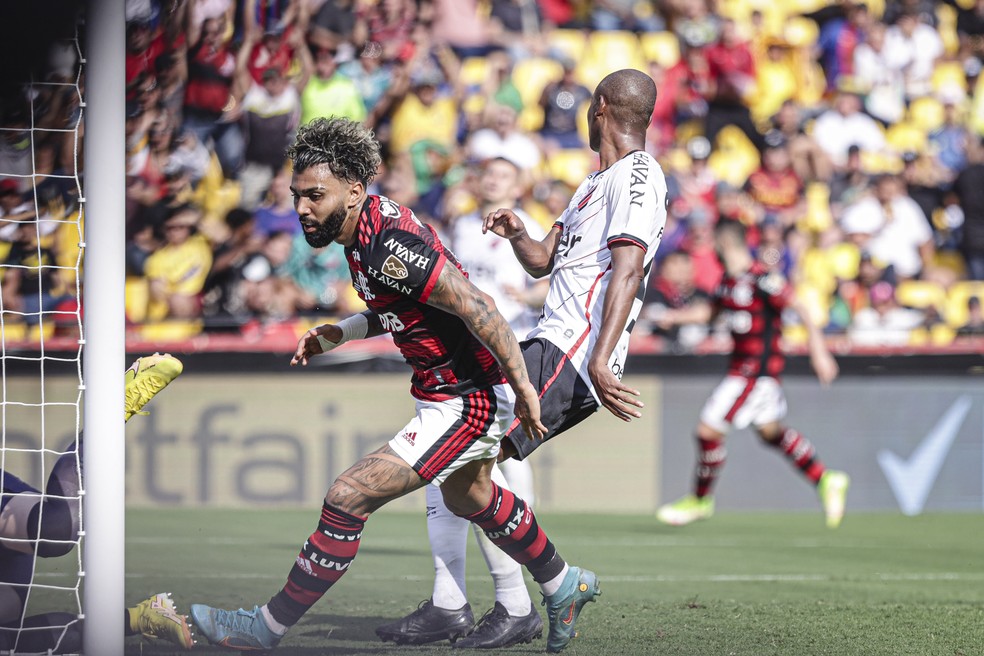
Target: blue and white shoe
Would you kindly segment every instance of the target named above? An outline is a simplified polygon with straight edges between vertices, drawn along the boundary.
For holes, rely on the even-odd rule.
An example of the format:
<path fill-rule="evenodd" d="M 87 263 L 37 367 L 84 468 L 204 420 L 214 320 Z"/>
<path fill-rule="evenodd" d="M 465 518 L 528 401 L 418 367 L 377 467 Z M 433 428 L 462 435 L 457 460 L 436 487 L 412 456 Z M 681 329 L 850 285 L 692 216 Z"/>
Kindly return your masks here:
<path fill-rule="evenodd" d="M 543 605 L 547 607 L 549 630 L 547 642 L 547 652 L 554 653 L 562 651 L 573 637 L 577 636 L 574 625 L 583 606 L 601 594 L 600 586 L 595 573 L 571 565 L 559 590 L 553 595 L 544 595 Z"/>
<path fill-rule="evenodd" d="M 235 611 L 217 609 L 203 604 L 193 604 L 190 610 L 190 616 L 202 635 L 206 637 L 211 644 L 244 651 L 253 650 L 270 650 L 276 647 L 282 636 L 275 633 L 267 626 L 258 606 L 250 611 L 243 609 Z"/>

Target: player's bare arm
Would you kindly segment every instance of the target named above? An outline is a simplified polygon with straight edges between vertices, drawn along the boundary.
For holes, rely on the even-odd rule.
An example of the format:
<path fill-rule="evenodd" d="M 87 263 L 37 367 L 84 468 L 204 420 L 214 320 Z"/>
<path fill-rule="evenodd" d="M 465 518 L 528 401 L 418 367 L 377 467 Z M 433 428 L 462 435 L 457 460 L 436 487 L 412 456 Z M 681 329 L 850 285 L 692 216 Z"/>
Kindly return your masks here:
<path fill-rule="evenodd" d="M 527 369 L 517 339 L 505 319 L 498 311 L 492 298 L 477 288 L 455 266 L 444 266 L 427 303 L 461 318 L 469 329 L 497 360 L 510 385 L 516 393 L 515 413 L 530 439 L 542 439 L 547 430 L 540 421 L 539 399 L 535 389 L 529 380 Z"/>
<path fill-rule="evenodd" d="M 384 446 L 365 456 L 339 476 L 328 491 L 324 500 L 329 504 L 351 514 L 365 516 L 377 510 L 386 503 L 426 485 L 427 481 L 422 478 L 386 444 Z"/>
<path fill-rule="evenodd" d="M 346 341 L 344 327 L 341 322 L 337 324 L 323 324 L 315 327 L 306 332 L 299 340 L 296 351 L 291 360 L 291 366 L 301 365 L 306 366 L 311 357 L 324 353 Z M 366 321 L 366 332 L 363 338 L 378 336 L 386 333 L 374 311 L 366 310 L 360 314 Z M 344 321 L 352 321 L 357 317 L 351 317 Z"/>
<path fill-rule="evenodd" d="M 517 258 L 528 273 L 536 279 L 547 275 L 552 271 L 554 255 L 562 232 L 556 228 L 551 229 L 541 242 L 530 237 L 521 219 L 511 210 L 503 208 L 495 211 L 486 216 L 483 225 L 483 235 L 490 231 L 499 236 L 509 240 Z"/>
<path fill-rule="evenodd" d="M 609 359 L 625 328 L 632 304 L 644 277 L 644 250 L 633 244 L 612 244 L 611 249 L 612 273 L 603 304 L 602 323 L 597 342 L 593 348 L 588 371 L 603 406 L 617 417 L 625 421 L 641 417 L 641 413 L 636 409 L 645 405 L 637 398 L 640 392 L 625 385 L 616 377 L 609 367 Z"/>
<path fill-rule="evenodd" d="M 794 312 L 807 330 L 809 355 L 811 364 L 821 384 L 826 386 L 835 380 L 839 373 L 839 368 L 828 348 L 819 327 L 812 321 L 808 309 L 800 302 L 794 299 L 789 306 Z"/>

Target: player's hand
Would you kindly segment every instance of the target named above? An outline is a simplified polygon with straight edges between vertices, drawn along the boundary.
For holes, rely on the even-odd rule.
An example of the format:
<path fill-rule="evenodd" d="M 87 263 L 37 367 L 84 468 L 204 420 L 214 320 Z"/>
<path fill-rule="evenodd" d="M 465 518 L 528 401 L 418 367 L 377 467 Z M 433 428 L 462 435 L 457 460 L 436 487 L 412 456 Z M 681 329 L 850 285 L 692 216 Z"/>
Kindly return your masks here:
<path fill-rule="evenodd" d="M 526 232 L 525 227 L 522 221 L 515 213 L 508 209 L 502 208 L 488 214 L 484 220 L 482 229 L 482 233 L 485 234 L 490 231 L 499 236 L 510 240 L 520 236 Z"/>
<path fill-rule="evenodd" d="M 811 364 L 821 384 L 825 387 L 835 380 L 839 373 L 839 368 L 834 357 L 826 350 L 816 352 L 811 355 Z"/>
<path fill-rule="evenodd" d="M 643 415 L 636 408 L 644 407 L 643 402 L 636 397 L 640 396 L 640 392 L 625 385 L 614 375 L 606 363 L 598 365 L 593 362 L 589 366 L 589 375 L 601 402 L 603 406 L 621 420 L 628 422 Z"/>
<path fill-rule="evenodd" d="M 542 440 L 547 432 L 546 427 L 541 423 L 539 398 L 536 389 L 528 382 L 516 391 L 516 399 L 514 407 L 514 411 L 529 439 Z"/>
<path fill-rule="evenodd" d="M 333 324 L 324 324 L 311 329 L 302 336 L 299 341 L 294 355 L 291 360 L 291 366 L 295 366 L 299 364 L 303 366 L 307 366 L 309 358 L 325 352 L 319 339 L 319 335 L 330 342 L 339 342 L 342 338 L 342 332 L 340 328 Z"/>

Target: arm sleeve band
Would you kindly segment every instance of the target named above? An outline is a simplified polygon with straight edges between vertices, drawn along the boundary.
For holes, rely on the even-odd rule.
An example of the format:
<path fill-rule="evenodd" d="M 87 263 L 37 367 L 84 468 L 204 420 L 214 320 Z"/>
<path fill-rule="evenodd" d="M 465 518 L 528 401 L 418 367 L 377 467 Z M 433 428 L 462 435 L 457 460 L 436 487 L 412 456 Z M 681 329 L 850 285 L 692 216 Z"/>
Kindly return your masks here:
<path fill-rule="evenodd" d="M 353 339 L 364 339 L 368 332 L 368 320 L 364 314 L 360 313 L 341 320 L 337 325 L 343 334 L 339 342 L 333 342 L 318 334 L 318 341 L 325 353 Z"/>

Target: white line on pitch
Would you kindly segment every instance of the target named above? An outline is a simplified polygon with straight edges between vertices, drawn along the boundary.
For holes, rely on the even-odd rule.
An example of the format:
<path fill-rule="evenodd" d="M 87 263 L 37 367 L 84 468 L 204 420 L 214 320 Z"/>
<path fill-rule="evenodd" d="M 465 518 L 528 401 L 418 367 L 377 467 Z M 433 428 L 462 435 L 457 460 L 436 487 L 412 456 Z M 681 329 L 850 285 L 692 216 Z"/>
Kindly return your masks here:
<path fill-rule="evenodd" d="M 599 579 L 610 582 L 631 583 L 650 583 L 709 582 L 714 583 L 769 582 L 840 582 L 874 581 L 891 582 L 914 581 L 956 581 L 967 582 L 984 580 L 984 573 L 923 572 L 919 573 L 876 573 L 868 575 L 849 575 L 839 576 L 823 574 L 739 574 L 683 575 L 611 575 L 599 574 Z M 167 578 L 263 580 L 283 580 L 283 574 L 230 573 L 168 573 Z M 406 575 L 397 577 L 352 573 L 345 578 L 367 581 L 400 581 L 423 582 L 432 581 L 432 575 Z M 127 573 L 125 577 L 133 579 L 158 578 L 158 576 L 139 573 Z M 468 581 L 486 581 L 488 576 L 466 576 Z M 39 573 L 38 576 L 52 576 Z"/>
<path fill-rule="evenodd" d="M 776 540 L 710 540 L 697 538 L 653 536 L 638 538 L 616 539 L 564 539 L 564 545 L 606 547 L 680 547 L 731 548 L 765 545 L 776 547 Z M 162 536 L 137 536 L 127 538 L 126 543 L 132 545 L 217 545 L 240 546 L 256 545 L 265 541 L 260 537 L 228 537 L 216 536 L 186 537 Z M 904 545 L 895 545 L 873 544 L 869 542 L 849 542 L 833 540 L 794 539 L 782 546 L 789 548 L 806 549 L 828 548 L 851 549 L 899 549 L 910 548 Z M 366 542 L 367 548 L 378 547 L 405 547 L 406 541 L 371 539 Z M 911 548 L 924 548 L 914 544 Z"/>

